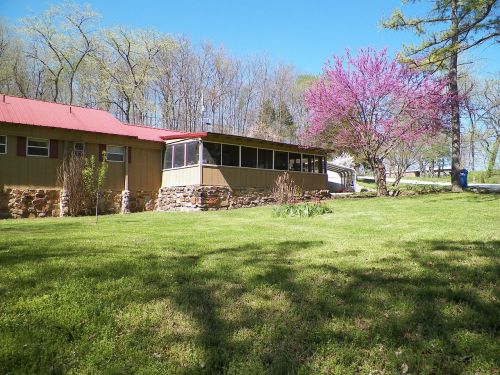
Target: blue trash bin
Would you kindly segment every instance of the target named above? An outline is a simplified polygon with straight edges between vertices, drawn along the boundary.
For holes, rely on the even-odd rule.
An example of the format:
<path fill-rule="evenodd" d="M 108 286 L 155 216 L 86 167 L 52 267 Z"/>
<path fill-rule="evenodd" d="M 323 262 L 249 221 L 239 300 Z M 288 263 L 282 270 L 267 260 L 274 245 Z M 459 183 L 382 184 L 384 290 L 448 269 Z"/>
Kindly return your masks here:
<path fill-rule="evenodd" d="M 464 169 L 460 170 L 460 184 L 463 189 L 466 189 L 468 185 L 467 184 L 467 180 L 468 170 Z"/>

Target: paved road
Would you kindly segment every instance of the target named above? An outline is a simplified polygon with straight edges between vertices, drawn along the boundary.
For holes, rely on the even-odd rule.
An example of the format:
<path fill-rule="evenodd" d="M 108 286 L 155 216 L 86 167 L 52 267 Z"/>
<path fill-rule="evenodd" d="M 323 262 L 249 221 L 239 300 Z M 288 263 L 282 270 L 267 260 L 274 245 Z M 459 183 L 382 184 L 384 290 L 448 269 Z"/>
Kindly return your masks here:
<path fill-rule="evenodd" d="M 493 184 L 473 183 L 468 184 L 469 189 L 473 188 L 474 189 L 484 190 L 490 192 L 500 193 L 500 184 Z M 451 186 L 451 183 L 447 182 L 428 181 L 416 180 L 406 179 L 402 179 L 399 183 L 415 184 L 430 185 L 447 186 Z M 374 178 L 372 177 L 359 176 L 358 179 L 365 180 L 374 181 Z M 387 178 L 387 182 L 393 182 L 395 178 Z"/>

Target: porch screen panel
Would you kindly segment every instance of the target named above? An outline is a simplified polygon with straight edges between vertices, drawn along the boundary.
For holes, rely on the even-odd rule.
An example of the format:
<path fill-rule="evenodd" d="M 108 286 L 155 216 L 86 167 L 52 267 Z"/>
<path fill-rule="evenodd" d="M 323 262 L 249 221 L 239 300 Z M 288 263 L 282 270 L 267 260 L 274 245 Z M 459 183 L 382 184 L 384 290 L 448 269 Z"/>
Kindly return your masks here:
<path fill-rule="evenodd" d="M 199 146 L 198 142 L 188 142 L 190 143 L 186 143 L 186 164 L 187 166 L 191 165 L 195 165 L 198 164 L 199 160 Z"/>
<path fill-rule="evenodd" d="M 221 165 L 221 144 L 217 143 L 204 142 L 203 145 L 203 164 Z"/>
<path fill-rule="evenodd" d="M 315 156 L 315 166 L 314 171 L 318 173 L 324 173 L 324 161 L 322 156 Z"/>
<path fill-rule="evenodd" d="M 171 169 L 173 165 L 172 161 L 173 151 L 173 146 L 171 145 L 167 145 L 166 148 L 164 156 L 164 169 Z"/>
<path fill-rule="evenodd" d="M 239 146 L 222 144 L 222 165 L 227 166 L 239 166 Z"/>
<path fill-rule="evenodd" d="M 243 147 L 242 145 L 241 150 L 241 166 L 243 167 L 252 168 L 256 168 L 257 166 L 257 150 L 256 148 L 248 147 Z"/>
<path fill-rule="evenodd" d="M 288 152 L 275 151 L 274 154 L 274 169 L 279 170 L 288 170 Z"/>
<path fill-rule="evenodd" d="M 273 151 L 271 150 L 263 149 L 259 149 L 258 152 L 258 168 L 267 169 L 272 169 L 273 167 Z"/>
<path fill-rule="evenodd" d="M 314 156 L 312 155 L 302 155 L 302 172 L 311 172 L 313 171 L 314 161 Z"/>
<path fill-rule="evenodd" d="M 183 167 L 185 164 L 185 144 L 175 144 L 173 149 L 173 155 L 174 153 L 173 162 L 173 167 L 176 168 Z"/>
<path fill-rule="evenodd" d="M 289 170 L 292 171 L 301 171 L 301 154 L 297 153 L 289 153 Z"/>

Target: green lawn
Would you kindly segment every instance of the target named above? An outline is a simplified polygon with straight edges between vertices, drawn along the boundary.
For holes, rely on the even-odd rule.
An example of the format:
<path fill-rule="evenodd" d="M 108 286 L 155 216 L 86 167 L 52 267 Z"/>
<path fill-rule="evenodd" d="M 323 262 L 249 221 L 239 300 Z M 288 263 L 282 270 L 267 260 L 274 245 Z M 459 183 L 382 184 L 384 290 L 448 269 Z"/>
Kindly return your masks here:
<path fill-rule="evenodd" d="M 392 198 L 349 199 L 329 202 L 335 213 L 311 218 L 272 218 L 270 207 L 219 212 L 181 213 L 151 213 L 105 216 L 97 226 L 91 218 L 46 219 L 0 221 L 0 373 L 140 374 L 193 373 L 281 373 L 398 374 L 406 365 L 410 374 L 496 373 L 500 367 L 499 316 L 500 196 L 464 193 Z"/>

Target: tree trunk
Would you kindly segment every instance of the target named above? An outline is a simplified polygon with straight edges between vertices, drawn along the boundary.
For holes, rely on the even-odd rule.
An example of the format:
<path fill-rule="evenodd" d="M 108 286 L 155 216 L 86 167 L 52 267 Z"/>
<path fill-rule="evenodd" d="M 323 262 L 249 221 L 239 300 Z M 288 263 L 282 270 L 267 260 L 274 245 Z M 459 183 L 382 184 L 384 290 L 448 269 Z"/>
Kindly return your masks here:
<path fill-rule="evenodd" d="M 452 29 L 452 54 L 450 58 L 449 77 L 450 83 L 449 87 L 451 96 L 451 121 L 452 155 L 451 176 L 452 192 L 463 192 L 462 188 L 460 184 L 461 154 L 460 145 L 460 122 L 458 88 L 458 53 L 457 51 L 459 42 L 458 37 L 458 16 L 457 12 L 458 4 L 458 0 L 452 0 L 451 3 Z"/>
<path fill-rule="evenodd" d="M 495 163 L 500 147 L 500 137 L 497 136 L 497 137 L 494 144 L 493 145 L 491 152 L 489 156 L 487 168 L 486 173 L 486 177 L 488 178 L 492 176 Z"/>
<path fill-rule="evenodd" d="M 376 157 L 373 163 L 374 165 L 374 176 L 376 180 L 377 188 L 377 196 L 384 196 L 388 195 L 387 187 L 386 182 L 386 171 L 385 166 L 382 160 Z"/>

